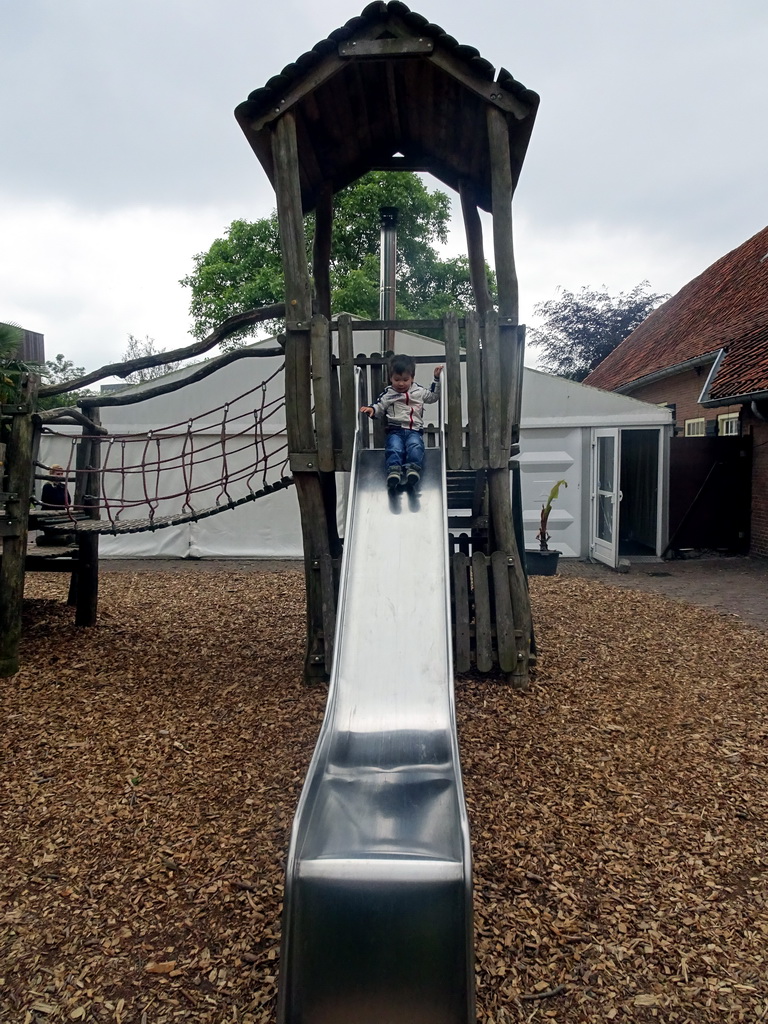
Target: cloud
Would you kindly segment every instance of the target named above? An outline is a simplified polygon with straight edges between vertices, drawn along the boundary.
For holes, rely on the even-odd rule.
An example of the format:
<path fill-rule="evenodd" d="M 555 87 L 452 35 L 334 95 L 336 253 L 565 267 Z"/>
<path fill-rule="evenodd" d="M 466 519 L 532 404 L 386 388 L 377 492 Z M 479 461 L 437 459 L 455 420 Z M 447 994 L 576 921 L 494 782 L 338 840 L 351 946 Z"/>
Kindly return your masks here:
<path fill-rule="evenodd" d="M 133 0 L 129 5 L 92 0 L 28 0 L 0 4 L 3 59 L 0 64 L 0 137 L 5 141 L 0 176 L 0 315 L 45 333 L 49 356 L 59 351 L 90 368 L 121 356 L 128 333 L 153 336 L 162 348 L 186 341 L 188 297 L 176 282 L 190 270 L 192 254 L 205 250 L 235 217 L 265 217 L 275 205 L 271 187 L 232 115 L 237 103 L 363 8 L 344 0 L 284 0 L 279 4 L 254 4 L 252 0 Z M 541 94 L 542 101 L 515 201 L 516 242 L 522 313 L 530 321 L 533 303 L 553 297 L 557 287 L 605 286 L 615 293 L 648 278 L 654 291 L 673 291 L 764 226 L 768 159 L 763 52 L 768 31 L 766 0 L 741 0 L 735 7 L 716 0 L 580 0 L 545 0 L 522 6 L 491 0 L 414 0 L 413 8 Z M 450 249 L 466 251 L 459 215 Z"/>
<path fill-rule="evenodd" d="M 160 348 L 172 348 L 189 343 L 188 293 L 177 282 L 192 269 L 192 255 L 208 248 L 213 239 L 221 235 L 235 214 L 215 207 L 194 209 L 140 206 L 97 212 L 59 203 L 21 203 L 0 199 L 0 220 L 4 242 L 0 250 L 0 316 L 45 334 L 47 357 L 60 353 L 89 369 L 121 359 L 129 334 L 153 337 Z"/>

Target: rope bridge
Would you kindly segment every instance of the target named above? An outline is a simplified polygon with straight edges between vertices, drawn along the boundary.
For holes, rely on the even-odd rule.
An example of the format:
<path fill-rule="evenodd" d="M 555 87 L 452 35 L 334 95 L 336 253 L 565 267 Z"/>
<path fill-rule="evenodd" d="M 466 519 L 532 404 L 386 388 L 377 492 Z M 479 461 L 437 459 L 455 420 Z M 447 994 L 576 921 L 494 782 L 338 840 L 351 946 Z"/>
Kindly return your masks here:
<path fill-rule="evenodd" d="M 286 407 L 284 395 L 268 400 L 268 386 L 285 368 L 283 363 L 272 375 L 236 399 L 182 421 L 140 434 L 109 434 L 89 439 L 101 448 L 101 466 L 96 469 L 76 469 L 85 478 L 84 497 L 78 504 L 68 498 L 62 510 L 43 509 L 34 516 L 39 526 L 47 531 L 119 534 L 151 531 L 192 522 L 223 512 L 289 486 L 294 480 L 288 473 L 288 446 L 276 415 Z M 69 445 L 69 457 L 65 468 L 65 480 L 73 475 L 80 438 L 46 427 L 46 434 L 65 439 Z M 168 480 L 180 478 L 183 486 L 179 489 L 164 490 Z M 168 501 L 176 504 L 176 510 L 162 515 L 160 511 Z M 101 519 L 92 518 L 94 497 L 98 500 Z M 233 408 L 247 401 L 249 408 L 237 414 Z"/>

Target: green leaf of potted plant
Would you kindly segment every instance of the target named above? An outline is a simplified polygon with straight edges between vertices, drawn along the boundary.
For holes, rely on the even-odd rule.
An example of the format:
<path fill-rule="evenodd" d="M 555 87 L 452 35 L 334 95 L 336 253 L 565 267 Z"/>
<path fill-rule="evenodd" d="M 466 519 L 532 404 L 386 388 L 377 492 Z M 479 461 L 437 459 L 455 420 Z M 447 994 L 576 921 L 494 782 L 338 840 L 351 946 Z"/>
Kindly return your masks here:
<path fill-rule="evenodd" d="M 558 498 L 561 487 L 567 487 L 567 482 L 562 479 L 555 483 L 550 492 L 546 503 L 542 507 L 540 517 L 540 527 L 536 537 L 539 542 L 539 549 L 526 551 L 526 561 L 528 575 L 555 575 L 560 551 L 549 550 L 548 541 L 550 537 L 547 528 L 553 502 Z"/>

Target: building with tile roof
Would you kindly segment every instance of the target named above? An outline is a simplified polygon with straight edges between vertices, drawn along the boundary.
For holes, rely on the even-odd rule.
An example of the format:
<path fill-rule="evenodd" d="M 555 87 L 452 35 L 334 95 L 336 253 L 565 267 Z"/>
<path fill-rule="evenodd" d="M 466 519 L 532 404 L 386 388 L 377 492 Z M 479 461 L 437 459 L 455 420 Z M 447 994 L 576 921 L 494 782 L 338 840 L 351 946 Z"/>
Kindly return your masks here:
<path fill-rule="evenodd" d="M 687 439 L 738 437 L 744 440 L 733 457 L 744 460 L 746 449 L 751 449 L 751 495 L 747 550 L 754 555 L 768 556 L 768 227 L 764 228 L 737 248 L 723 256 L 651 314 L 585 379 L 587 384 L 674 407 L 677 434 Z M 711 465 L 698 493 L 699 511 L 710 502 L 719 474 L 713 470 L 729 458 L 727 445 L 712 442 Z"/>

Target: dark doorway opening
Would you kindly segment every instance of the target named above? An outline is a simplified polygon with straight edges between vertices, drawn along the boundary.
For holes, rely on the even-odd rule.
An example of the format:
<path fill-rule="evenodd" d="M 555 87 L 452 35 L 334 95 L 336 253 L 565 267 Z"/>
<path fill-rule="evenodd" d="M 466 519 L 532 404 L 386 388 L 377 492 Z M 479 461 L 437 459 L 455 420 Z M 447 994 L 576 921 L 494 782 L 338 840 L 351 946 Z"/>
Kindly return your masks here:
<path fill-rule="evenodd" d="M 658 551 L 659 451 L 660 430 L 655 429 L 625 429 L 621 431 L 620 489 L 621 493 L 619 524 L 619 555 L 625 557 L 656 556 Z"/>
<path fill-rule="evenodd" d="M 669 551 L 680 551 L 684 549 L 709 550 L 745 555 L 749 548 L 751 496 L 751 437 L 706 436 L 702 437 L 673 437 L 670 446 L 670 474 Z"/>

